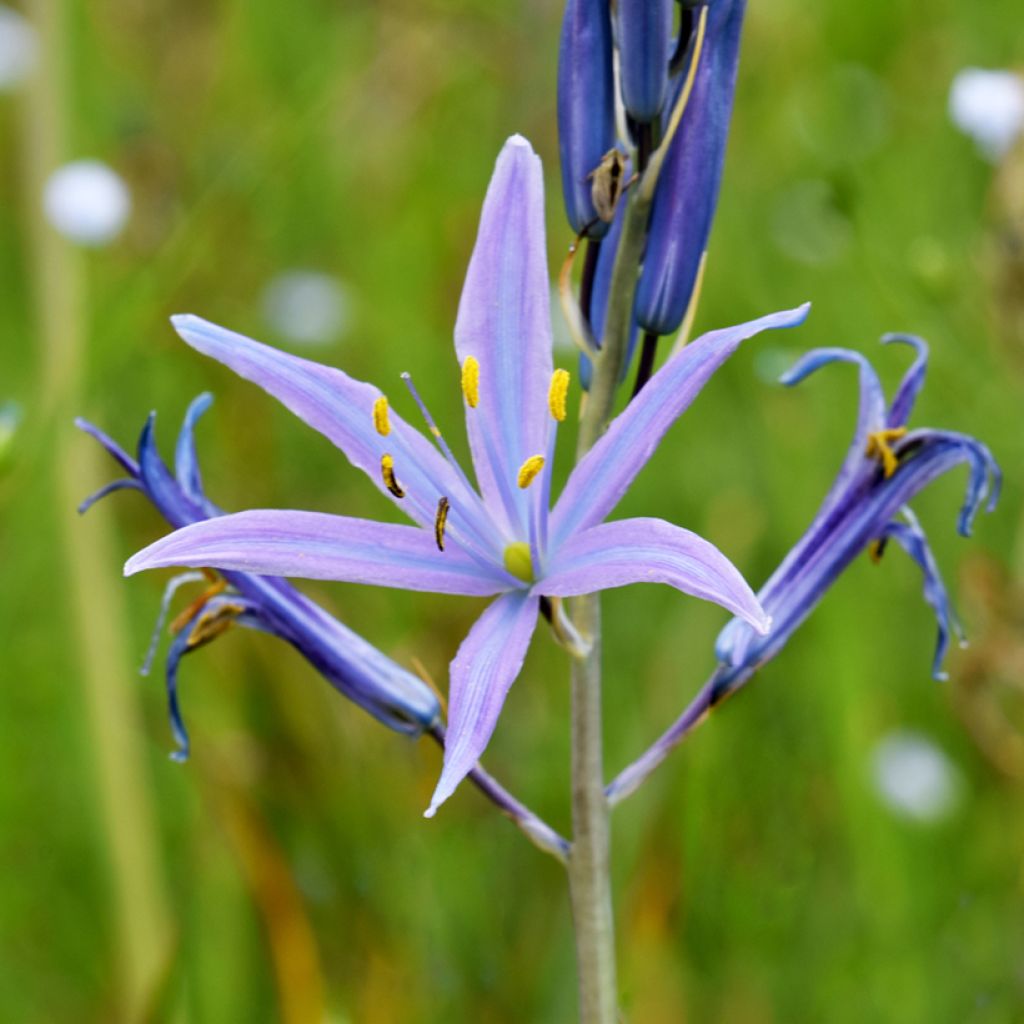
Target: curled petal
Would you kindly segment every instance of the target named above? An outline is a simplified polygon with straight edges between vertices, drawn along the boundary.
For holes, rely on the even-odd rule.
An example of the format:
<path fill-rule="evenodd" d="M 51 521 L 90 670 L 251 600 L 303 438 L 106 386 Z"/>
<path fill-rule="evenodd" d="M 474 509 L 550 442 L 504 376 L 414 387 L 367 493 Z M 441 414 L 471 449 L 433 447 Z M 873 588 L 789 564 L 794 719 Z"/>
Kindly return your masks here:
<path fill-rule="evenodd" d="M 948 647 L 951 626 L 963 640 L 962 631 L 952 606 L 938 567 L 924 533 L 918 521 L 908 507 L 901 511 L 905 521 L 893 521 L 886 526 L 882 537 L 895 539 L 920 568 L 924 577 L 924 598 L 935 613 L 938 626 L 938 634 L 932 669 L 934 679 L 943 680 L 948 677 L 941 667 Z"/>
<path fill-rule="evenodd" d="M 561 544 L 573 533 L 599 523 L 610 513 L 652 454 L 668 429 L 696 397 L 707 381 L 743 341 L 764 330 L 796 326 L 804 321 L 810 307 L 806 304 L 795 309 L 778 312 L 737 326 L 706 333 L 670 358 L 615 420 L 573 471 L 552 513 L 552 535 L 555 545 Z"/>
<path fill-rule="evenodd" d="M 414 527 L 304 511 L 252 510 L 194 523 L 171 534 L 135 554 L 124 567 L 126 576 L 150 568 L 173 566 L 208 567 L 262 575 L 325 579 L 431 592 L 470 595 L 492 595 L 519 585 L 498 567 L 486 570 L 452 543 L 439 552 L 431 532 Z"/>
<path fill-rule="evenodd" d="M 484 203 L 477 237 L 464 284 L 455 329 L 456 350 L 462 366 L 472 359 L 476 364 L 471 401 L 467 401 L 466 420 L 477 479 L 492 514 L 506 519 L 514 534 L 524 535 L 527 521 L 528 494 L 515 485 L 517 470 L 527 458 L 546 451 L 551 419 L 546 402 L 553 369 L 549 284 L 545 242 L 543 181 L 540 161 L 524 137 L 512 136 L 500 152 Z"/>
<path fill-rule="evenodd" d="M 915 350 L 915 359 L 900 383 L 890 407 L 886 425 L 891 428 L 903 426 L 908 422 L 918 395 L 924 385 L 929 355 L 928 345 L 925 340 L 915 335 L 891 333 L 883 336 L 882 343 L 887 344 L 897 343 L 911 345 Z"/>
<path fill-rule="evenodd" d="M 655 518 L 637 518 L 597 525 L 572 536 L 556 553 L 543 580 L 535 586 L 534 592 L 542 595 L 565 597 L 595 592 L 634 583 L 665 583 L 683 592 L 718 604 L 749 622 L 759 632 L 768 632 L 769 621 L 749 586 L 735 567 L 713 544 L 689 531 Z"/>
<path fill-rule="evenodd" d="M 209 393 L 203 393 L 196 397 L 189 406 L 185 416 L 178 436 L 175 453 L 175 469 L 178 483 L 187 496 L 198 505 L 206 504 L 194 438 L 194 431 L 197 420 L 212 406 L 213 396 Z"/>
<path fill-rule="evenodd" d="M 120 478 L 106 484 L 90 495 L 80 503 L 77 510 L 80 514 L 84 514 L 95 504 L 112 493 L 125 489 L 143 490 L 138 480 L 130 478 Z"/>
<path fill-rule="evenodd" d="M 537 621 L 539 598 L 520 591 L 501 596 L 488 607 L 474 625 L 461 646 L 450 668 L 449 720 L 442 773 L 425 816 L 432 817 L 440 806 L 452 793 L 482 754 L 492 734 L 509 689 L 521 670 Z"/>
<path fill-rule="evenodd" d="M 130 476 L 135 477 L 139 474 L 138 464 L 128 453 L 102 430 L 84 418 L 79 417 L 74 420 L 75 426 L 96 440 L 119 464 Z"/>

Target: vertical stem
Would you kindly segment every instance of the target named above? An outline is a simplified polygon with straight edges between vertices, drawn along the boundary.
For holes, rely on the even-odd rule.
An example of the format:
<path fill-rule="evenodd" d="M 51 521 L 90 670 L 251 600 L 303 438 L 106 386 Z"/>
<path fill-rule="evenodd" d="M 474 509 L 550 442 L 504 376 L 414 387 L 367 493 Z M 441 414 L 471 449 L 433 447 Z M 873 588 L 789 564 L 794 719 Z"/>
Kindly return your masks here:
<path fill-rule="evenodd" d="M 126 650 L 123 596 L 108 570 L 114 559 L 113 537 L 104 516 L 81 522 L 74 511 L 82 496 L 94 490 L 102 477 L 94 445 L 72 448 L 71 411 L 80 401 L 86 310 L 82 259 L 41 218 L 42 183 L 66 156 L 66 90 L 63 51 L 69 37 L 67 0 L 32 0 L 27 10 L 41 38 L 41 60 L 28 93 L 23 128 L 23 173 L 40 347 L 41 429 L 59 431 L 51 449 L 55 491 L 60 508 L 59 558 L 65 569 L 78 646 L 76 659 L 87 706 L 96 781 L 110 865 L 117 950 L 118 1004 L 111 1019 L 139 1021 L 169 962 L 174 935 L 155 844 L 155 815 L 145 777 L 139 771 L 145 762 L 133 675 L 122 654 Z"/>
<path fill-rule="evenodd" d="M 572 667 L 572 800 L 573 840 L 568 869 L 576 944 L 581 1024 L 616 1024 L 618 1017 L 613 918 L 609 865 L 609 807 L 603 788 L 601 691 L 600 608 L 598 595 L 585 595 L 574 603 L 574 617 L 578 628 L 594 641 L 587 658 L 575 660 Z"/>

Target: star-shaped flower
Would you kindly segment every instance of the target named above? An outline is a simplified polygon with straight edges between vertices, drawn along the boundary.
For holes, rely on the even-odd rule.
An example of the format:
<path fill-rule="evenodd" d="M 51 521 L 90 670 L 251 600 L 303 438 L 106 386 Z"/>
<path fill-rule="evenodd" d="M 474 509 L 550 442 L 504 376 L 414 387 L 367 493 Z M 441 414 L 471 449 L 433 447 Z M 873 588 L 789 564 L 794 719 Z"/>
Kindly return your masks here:
<path fill-rule="evenodd" d="M 443 769 L 427 816 L 448 797 L 483 752 L 506 696 L 521 668 L 543 602 L 640 582 L 661 582 L 723 606 L 763 633 L 770 623 L 741 574 L 711 543 L 684 529 L 651 517 L 604 523 L 672 423 L 743 340 L 765 329 L 798 325 L 806 318 L 807 305 L 702 336 L 669 360 L 574 469 L 549 515 L 552 458 L 558 425 L 565 420 L 569 374 L 553 368 L 540 161 L 524 138 L 515 136 L 504 145 L 489 187 L 457 317 L 455 338 L 476 487 L 464 473 L 415 392 L 435 444 L 395 414 L 381 390 L 327 367 L 286 354 L 187 314 L 172 319 L 183 340 L 258 384 L 329 439 L 417 524 L 409 526 L 301 511 L 249 511 L 191 524 L 138 553 L 126 564 L 126 573 L 162 566 L 209 566 L 274 575 L 332 579 L 440 593 L 497 596 L 474 625 L 451 663 L 448 738 Z"/>

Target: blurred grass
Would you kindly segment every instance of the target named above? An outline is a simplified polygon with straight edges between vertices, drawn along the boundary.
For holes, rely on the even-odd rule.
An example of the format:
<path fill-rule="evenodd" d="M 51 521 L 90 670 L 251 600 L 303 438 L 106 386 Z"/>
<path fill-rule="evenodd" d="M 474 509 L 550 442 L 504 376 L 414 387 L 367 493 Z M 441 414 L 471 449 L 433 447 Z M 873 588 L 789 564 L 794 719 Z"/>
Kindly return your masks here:
<path fill-rule="evenodd" d="M 83 406 L 43 417 L 24 182 L 17 159 L 18 99 L 0 98 L 0 330 L 0 398 L 21 402 L 28 418 L 0 478 L 0 666 L 0 867 L 0 1016 L 14 1021 L 110 1020 L 121 1002 L 112 869 L 92 776 L 98 755 L 86 729 L 81 652 L 75 646 L 51 464 L 79 411 L 128 442 L 155 407 L 166 445 L 189 398 L 206 387 L 219 398 L 200 435 L 208 489 L 225 508 L 288 505 L 378 516 L 388 511 L 333 449 L 259 392 L 187 350 L 167 327 L 167 314 L 188 309 L 280 345 L 261 317 L 260 291 L 277 270 L 306 265 L 338 275 L 355 298 L 351 333 L 317 356 L 383 384 L 408 369 L 449 434 L 458 433 L 450 334 L 483 190 L 502 139 L 521 130 L 546 158 L 551 258 L 568 244 L 558 205 L 553 84 L 560 4 L 535 0 L 322 3 L 112 1 L 66 3 L 70 156 L 100 156 L 129 179 L 136 211 L 122 241 L 85 257 L 88 316 Z M 786 652 L 616 816 L 615 863 L 625 1004 L 636 1022 L 1008 1022 L 1024 1015 L 1021 783 L 1005 778 L 954 710 L 958 681 L 939 687 L 928 679 L 934 629 L 915 570 L 894 552 L 879 566 L 856 564 Z M 932 342 L 932 370 L 916 421 L 970 431 L 989 441 L 1010 477 L 1002 506 L 965 544 L 953 532 L 962 481 L 947 480 L 917 503 L 969 629 L 992 616 L 982 591 L 956 586 L 959 566 L 1011 578 L 1022 562 L 1022 344 L 999 287 L 1005 218 L 994 174 L 945 118 L 947 84 L 960 66 L 1021 64 L 1015 3 L 882 2 L 816 7 L 786 0 L 750 9 L 734 131 L 699 323 L 711 327 L 812 298 L 816 308 L 803 331 L 754 343 L 717 377 L 642 476 L 620 514 L 659 514 L 706 533 L 758 582 L 809 521 L 850 438 L 855 401 L 853 376 L 838 369 L 788 393 L 762 379 L 789 355 L 815 344 L 851 344 L 876 357 L 886 381 L 896 380 L 905 355 L 875 344 L 885 330 L 918 331 Z M 182 686 L 197 755 L 185 769 L 172 764 L 160 682 L 145 683 L 142 780 L 159 808 L 159 844 L 180 936 L 159 1019 L 277 1021 L 320 1015 L 301 972 L 320 972 L 330 1021 L 568 1021 L 574 1009 L 571 944 L 563 877 L 467 790 L 431 824 L 420 819 L 439 765 L 435 751 L 398 740 L 335 697 L 295 656 L 266 638 L 236 634 L 185 663 Z M 606 599 L 608 760 L 617 769 L 670 720 L 710 667 L 721 612 L 657 589 L 631 588 Z M 567 748 L 565 659 L 540 636 L 491 746 L 487 763 L 557 825 L 566 825 Z M 308 589 L 400 661 L 418 657 L 439 680 L 479 605 L 340 585 Z M 881 734 L 902 726 L 926 732 L 949 753 L 966 779 L 966 797 L 952 819 L 927 828 L 893 818 L 871 788 L 869 752 Z M 163 531 L 153 511 L 128 494 L 92 512 L 116 525 L 118 553 L 108 572 L 127 602 L 132 647 L 113 656 L 141 659 L 160 594 L 156 577 L 118 582 L 119 560 Z M 281 974 L 281 920 L 297 927 L 298 972 Z M 994 701 L 998 678 L 982 673 L 967 701 Z M 1004 647 L 1020 640 L 1019 619 L 993 634 Z M 294 914 L 307 915 L 315 947 L 309 951 Z"/>

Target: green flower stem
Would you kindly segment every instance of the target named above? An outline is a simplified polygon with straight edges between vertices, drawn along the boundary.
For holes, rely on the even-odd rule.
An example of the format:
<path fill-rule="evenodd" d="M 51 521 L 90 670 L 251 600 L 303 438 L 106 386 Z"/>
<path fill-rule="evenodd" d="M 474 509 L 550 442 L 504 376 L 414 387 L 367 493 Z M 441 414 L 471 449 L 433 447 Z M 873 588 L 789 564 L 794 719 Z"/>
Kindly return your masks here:
<path fill-rule="evenodd" d="M 55 490 L 60 510 L 59 563 L 65 567 L 77 642 L 81 678 L 70 681 L 72 690 L 81 687 L 84 696 L 105 840 L 108 845 L 117 963 L 116 1020 L 139 1020 L 166 972 L 172 950 L 173 929 L 155 844 L 155 816 L 150 793 L 138 766 L 144 763 L 135 681 L 122 653 L 128 649 L 122 596 L 108 569 L 115 560 L 112 534 L 104 516 L 80 521 L 73 510 L 102 478 L 95 446 L 75 444 L 70 427 L 73 408 L 79 406 L 86 331 L 85 285 L 81 257 L 41 219 L 41 197 L 45 179 L 66 157 L 66 96 L 64 51 L 70 39 L 67 0 L 32 0 L 27 11 L 41 38 L 41 59 L 27 96 L 23 127 L 23 174 L 39 342 L 41 430 L 58 431 L 52 446 Z"/>

